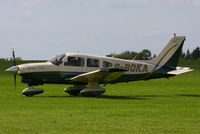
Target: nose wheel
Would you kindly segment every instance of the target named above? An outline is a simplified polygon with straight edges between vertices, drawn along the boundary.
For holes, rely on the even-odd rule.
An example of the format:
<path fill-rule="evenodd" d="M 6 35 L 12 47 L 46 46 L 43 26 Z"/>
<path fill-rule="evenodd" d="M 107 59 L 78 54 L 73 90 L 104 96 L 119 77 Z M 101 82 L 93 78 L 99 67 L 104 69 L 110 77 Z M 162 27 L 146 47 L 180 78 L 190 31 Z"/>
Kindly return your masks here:
<path fill-rule="evenodd" d="M 31 97 L 35 95 L 43 93 L 44 90 L 42 89 L 38 89 L 31 87 L 27 88 L 22 91 L 22 94 L 28 97 Z"/>

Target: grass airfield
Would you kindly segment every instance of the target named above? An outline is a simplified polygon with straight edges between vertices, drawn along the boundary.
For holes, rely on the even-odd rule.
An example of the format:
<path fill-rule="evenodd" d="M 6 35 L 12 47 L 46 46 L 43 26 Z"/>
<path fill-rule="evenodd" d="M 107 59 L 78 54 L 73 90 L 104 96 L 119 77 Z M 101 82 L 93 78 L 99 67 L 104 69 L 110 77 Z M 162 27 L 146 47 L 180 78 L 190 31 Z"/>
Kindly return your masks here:
<path fill-rule="evenodd" d="M 33 97 L 26 97 L 20 93 L 21 91 L 28 86 L 20 82 L 20 77 L 17 77 L 17 90 L 15 93 L 13 78 L 12 74 L 0 71 L 0 134 L 80 134 L 161 134 L 200 134 L 200 70 L 195 70 L 195 71 L 182 75 L 174 77 L 169 80 L 165 79 L 159 79 L 147 81 L 143 81 L 115 84 L 106 86 L 106 92 L 102 95 L 95 98 L 78 96 L 76 97 L 70 96 L 62 90 L 69 85 L 47 85 L 39 86 L 37 87 L 45 89 L 44 93 Z"/>

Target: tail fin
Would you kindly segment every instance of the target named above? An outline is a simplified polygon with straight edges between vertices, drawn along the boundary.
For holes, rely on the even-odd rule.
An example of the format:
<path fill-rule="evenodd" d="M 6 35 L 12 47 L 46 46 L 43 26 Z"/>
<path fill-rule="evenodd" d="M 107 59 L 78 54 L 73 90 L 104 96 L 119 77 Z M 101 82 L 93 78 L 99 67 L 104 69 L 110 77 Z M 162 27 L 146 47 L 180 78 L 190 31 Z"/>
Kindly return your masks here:
<path fill-rule="evenodd" d="M 175 68 L 177 66 L 180 54 L 181 54 L 182 49 L 185 39 L 185 37 L 183 36 L 176 37 L 176 36 L 172 38 L 166 46 L 159 54 L 158 56 L 150 60 L 148 60 L 148 63 L 155 64 L 157 66 L 162 66 L 171 68 Z"/>

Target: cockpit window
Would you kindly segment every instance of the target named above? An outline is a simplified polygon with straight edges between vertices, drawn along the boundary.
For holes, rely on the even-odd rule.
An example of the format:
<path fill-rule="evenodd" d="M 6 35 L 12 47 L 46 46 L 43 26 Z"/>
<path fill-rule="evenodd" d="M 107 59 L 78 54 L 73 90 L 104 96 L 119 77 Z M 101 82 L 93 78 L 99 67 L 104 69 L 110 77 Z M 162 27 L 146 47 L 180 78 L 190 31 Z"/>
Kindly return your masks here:
<path fill-rule="evenodd" d="M 112 63 L 105 61 L 103 61 L 103 67 L 112 67 Z"/>
<path fill-rule="evenodd" d="M 80 57 L 72 57 L 70 55 L 64 63 L 64 65 L 69 66 L 84 66 L 84 58 Z"/>
<path fill-rule="evenodd" d="M 87 61 L 87 66 L 90 67 L 99 67 L 99 60 L 95 59 L 92 59 L 88 58 Z"/>
<path fill-rule="evenodd" d="M 48 61 L 56 65 L 58 65 L 62 64 L 63 61 L 62 60 L 65 56 L 65 54 L 60 54 L 62 55 L 58 55 L 54 58 Z"/>

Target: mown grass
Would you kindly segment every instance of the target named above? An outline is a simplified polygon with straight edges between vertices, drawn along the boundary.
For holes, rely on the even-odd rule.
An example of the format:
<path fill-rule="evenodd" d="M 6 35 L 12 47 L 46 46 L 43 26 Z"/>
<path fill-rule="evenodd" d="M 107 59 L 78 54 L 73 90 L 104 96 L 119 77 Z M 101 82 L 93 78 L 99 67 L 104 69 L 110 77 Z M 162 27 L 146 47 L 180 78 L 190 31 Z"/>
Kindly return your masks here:
<path fill-rule="evenodd" d="M 13 77 L 11 74 L 4 72 L 0 72 L 0 134 L 82 134 L 128 134 L 132 133 L 137 134 L 199 134 L 200 130 L 200 74 L 200 70 L 195 70 L 195 71 L 182 75 L 170 78 L 170 80 L 162 79 L 115 84 L 106 86 L 107 90 L 105 94 L 95 98 L 81 97 L 83 96 L 74 97 L 70 96 L 63 91 L 66 85 L 49 85 L 39 86 L 39 88 L 43 88 L 46 90 L 43 94 L 32 97 L 26 97 L 21 94 L 22 90 L 27 87 L 26 85 L 21 83 L 19 77 L 17 80 L 17 92 L 14 91 L 13 82 Z"/>

